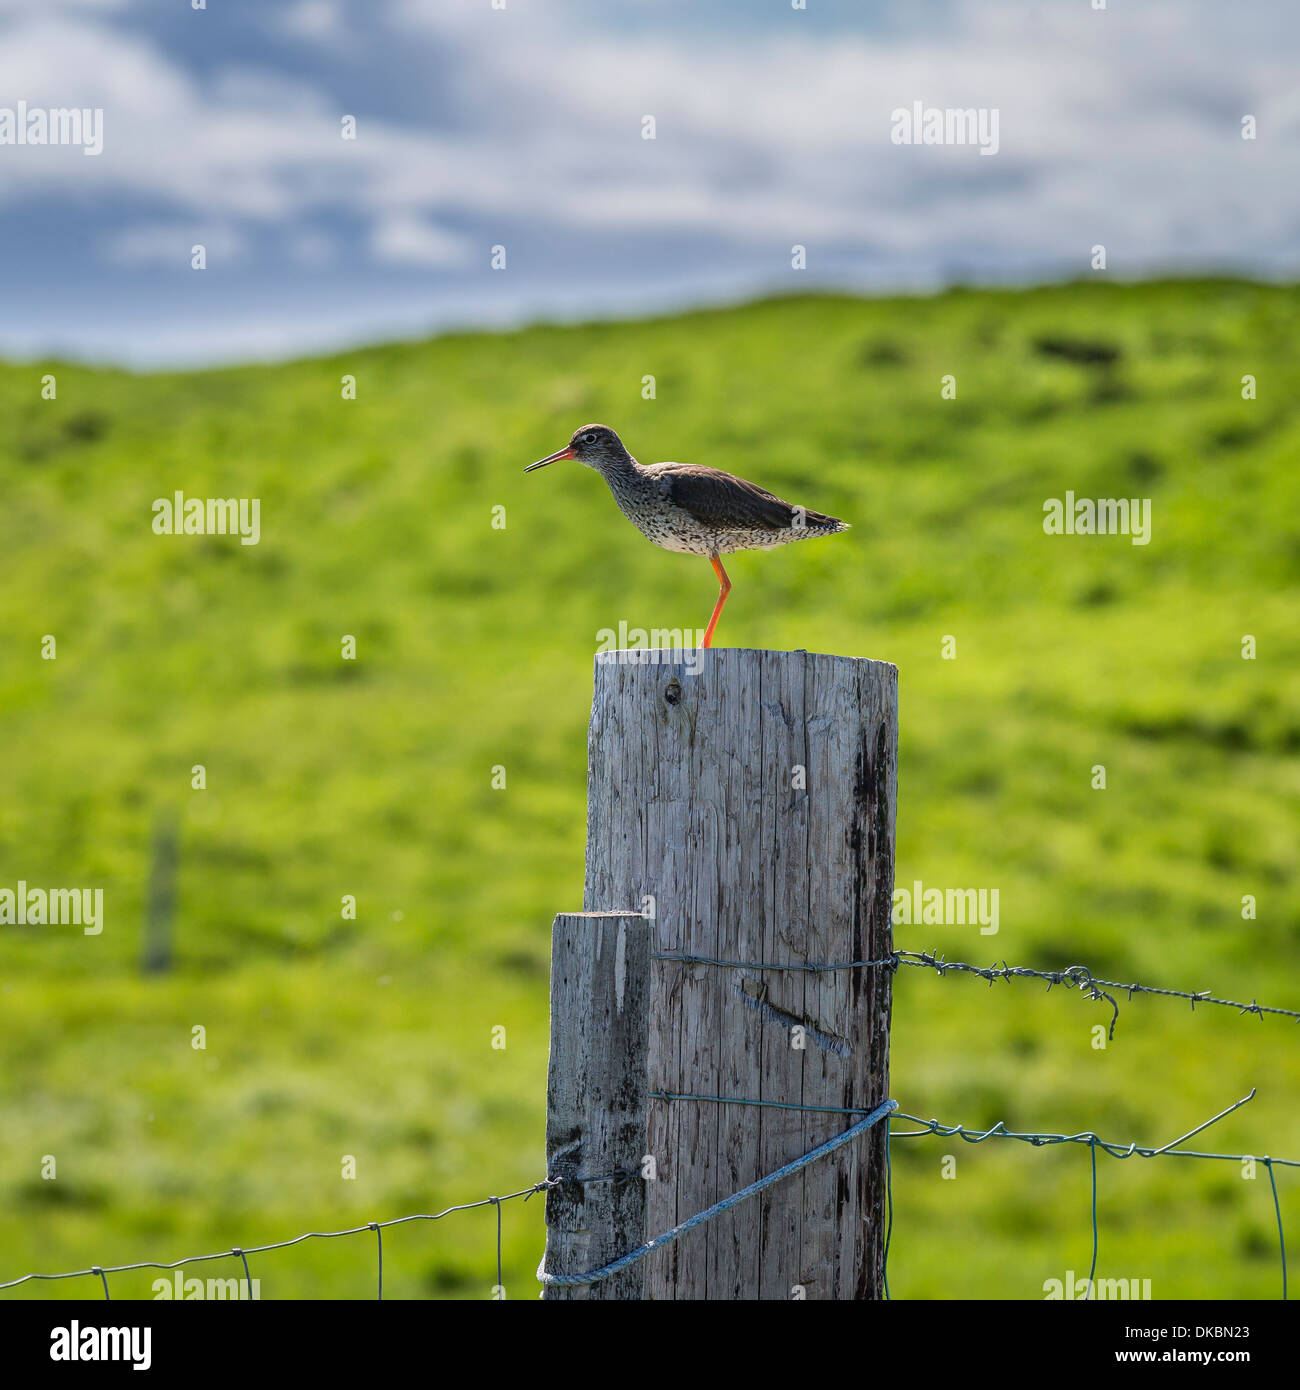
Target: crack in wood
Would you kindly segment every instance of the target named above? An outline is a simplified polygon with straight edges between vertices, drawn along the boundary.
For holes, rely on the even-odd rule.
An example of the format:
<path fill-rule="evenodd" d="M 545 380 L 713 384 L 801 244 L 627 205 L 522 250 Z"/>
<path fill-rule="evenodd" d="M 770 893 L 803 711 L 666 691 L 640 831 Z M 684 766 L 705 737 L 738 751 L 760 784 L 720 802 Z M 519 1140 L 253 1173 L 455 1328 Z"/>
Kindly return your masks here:
<path fill-rule="evenodd" d="M 795 1013 L 776 1004 L 768 998 L 769 990 L 768 983 L 746 977 L 736 988 L 742 995 L 746 1004 L 781 1023 L 785 1027 L 801 1027 L 805 1035 L 823 1050 L 844 1058 L 852 1057 L 852 1049 L 847 1040 L 825 1029 L 809 1016 Z"/>

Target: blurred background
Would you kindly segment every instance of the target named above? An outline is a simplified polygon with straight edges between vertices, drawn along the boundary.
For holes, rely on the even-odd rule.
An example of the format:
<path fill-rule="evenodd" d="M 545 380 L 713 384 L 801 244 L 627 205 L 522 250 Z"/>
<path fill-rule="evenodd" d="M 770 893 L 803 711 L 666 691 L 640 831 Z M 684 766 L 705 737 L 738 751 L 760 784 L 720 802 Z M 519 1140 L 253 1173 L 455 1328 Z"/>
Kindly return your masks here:
<path fill-rule="evenodd" d="M 847 537 L 737 561 L 718 643 L 877 656 L 901 668 L 898 884 L 999 889 L 1001 929 L 900 925 L 897 944 L 983 964 L 1088 965 L 1098 974 L 1300 1008 L 1298 527 L 1300 182 L 1295 178 L 1300 20 L 1289 6 L 912 4 L 585 3 L 172 4 L 68 0 L 38 10 L 0 2 L 0 106 L 102 107 L 104 150 L 0 145 L 0 556 L 0 886 L 102 887 L 105 929 L 0 925 L 0 1278 L 247 1246 L 516 1190 L 543 1176 L 549 921 L 581 903 L 591 656 L 603 627 L 703 627 L 716 592 L 703 563 L 660 552 L 630 532 L 598 478 L 572 465 L 521 475 L 589 418 L 612 424 L 638 457 L 719 465 L 854 523 Z M 1073 994 L 911 971 L 895 986 L 893 1092 L 907 1111 L 969 1126 L 1078 1131 L 1159 1146 L 1258 1086 L 1259 1098 L 1204 1137 L 1209 1149 L 1300 1157 L 1295 1027 L 1151 998 L 1124 1002 L 1112 1044 L 1092 1046 L 1108 1011 Z M 1091 1260 L 1088 1160 L 1082 1148 L 960 1147 L 955 1180 L 939 1177 L 951 1140 L 895 1145 L 893 1296 L 1033 1298 Z M 1151 1279 L 1155 1297 L 1278 1295 L 1277 1229 L 1267 1177 L 1220 1165 L 1100 1158 L 1100 1277 Z M 396 1229 L 384 1240 L 386 1296 L 487 1298 L 495 1282 L 495 1215 L 490 1208 Z M 263 1297 L 371 1296 L 374 1252 L 366 1238 L 299 1245 L 255 1261 Z M 1044 535 L 1043 502 L 1066 494 L 1151 499 L 1152 542 Z M 154 535 L 152 502 L 175 494 L 261 499 L 261 541 Z M 891 143 L 891 111 L 913 104 L 998 108 L 999 151 Z M 539 1200 L 503 1209 L 506 1293 L 531 1299 L 544 1233 Z M 94 1295 L 88 1280 L 8 1290 L 6 1298 Z M 151 1296 L 149 1271 L 113 1277 L 114 1297 Z M 1283 1217 L 1300 1219 L 1300 1185 L 1279 1171 Z"/>

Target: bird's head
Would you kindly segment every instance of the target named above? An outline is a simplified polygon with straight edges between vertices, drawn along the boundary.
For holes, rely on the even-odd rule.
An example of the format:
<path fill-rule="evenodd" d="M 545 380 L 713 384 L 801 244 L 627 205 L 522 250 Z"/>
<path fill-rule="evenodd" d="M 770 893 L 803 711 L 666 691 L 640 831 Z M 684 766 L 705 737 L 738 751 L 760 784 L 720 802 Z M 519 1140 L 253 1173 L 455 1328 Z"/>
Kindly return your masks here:
<path fill-rule="evenodd" d="M 618 435 L 613 429 L 598 423 L 592 423 L 580 427 L 574 431 L 569 442 L 565 447 L 525 468 L 526 473 L 560 460 L 573 459 L 598 471 L 627 457 L 626 451 Z"/>

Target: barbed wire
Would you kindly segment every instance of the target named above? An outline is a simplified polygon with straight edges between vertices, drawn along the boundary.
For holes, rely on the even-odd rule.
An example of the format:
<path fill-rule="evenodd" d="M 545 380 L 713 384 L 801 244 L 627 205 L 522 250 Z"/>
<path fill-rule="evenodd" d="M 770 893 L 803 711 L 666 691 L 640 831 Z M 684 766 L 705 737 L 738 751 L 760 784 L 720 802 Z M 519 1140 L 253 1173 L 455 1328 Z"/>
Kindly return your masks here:
<path fill-rule="evenodd" d="M 948 961 L 938 953 L 897 950 L 882 958 L 826 963 L 783 963 L 739 961 L 683 952 L 654 953 L 653 959 L 679 963 L 764 972 L 818 973 L 869 968 L 886 968 L 896 972 L 901 965 L 933 969 L 940 977 L 949 972 L 973 974 L 990 982 L 1032 977 L 1047 982 L 1049 990 L 1056 985 L 1079 989 L 1089 999 L 1109 1002 L 1113 1011 L 1108 1036 L 1113 1039 L 1119 1013 L 1118 1002 L 1107 990 L 1124 991 L 1130 1000 L 1136 993 L 1188 999 L 1194 1011 L 1197 1003 L 1237 1009 L 1241 1015 L 1278 1015 L 1300 1022 L 1300 1010 L 1261 1005 L 1253 999 L 1249 1004 L 1215 996 L 1209 991 L 1187 991 L 1105 979 L 1094 975 L 1087 966 L 1075 965 L 1052 971 L 1006 964 L 985 967 L 962 961 Z"/>
<path fill-rule="evenodd" d="M 106 1299 L 111 1299 L 106 1275 L 144 1269 L 174 1270 L 189 1265 L 215 1260 L 239 1258 L 242 1262 L 248 1289 L 253 1287 L 247 1256 L 286 1248 L 310 1239 L 330 1239 L 375 1231 L 378 1244 L 378 1300 L 383 1298 L 383 1262 L 382 1229 L 417 1221 L 436 1221 L 454 1213 L 490 1206 L 496 1206 L 496 1252 L 497 1288 L 502 1288 L 502 1241 L 501 1208 L 503 1203 L 518 1199 L 525 1200 L 558 1184 L 559 1179 L 545 1179 L 526 1188 L 501 1196 L 492 1196 L 472 1202 L 454 1205 L 434 1214 L 419 1213 L 334 1231 L 311 1231 L 286 1240 L 250 1247 L 235 1246 L 228 1250 L 186 1257 L 168 1263 L 144 1261 L 114 1266 L 93 1265 L 81 1270 L 56 1273 L 30 1273 L 15 1279 L 0 1283 L 0 1290 L 12 1288 L 30 1281 L 53 1280 L 99 1276 Z M 596 1181 L 600 1178 L 580 1179 L 576 1181 Z"/>

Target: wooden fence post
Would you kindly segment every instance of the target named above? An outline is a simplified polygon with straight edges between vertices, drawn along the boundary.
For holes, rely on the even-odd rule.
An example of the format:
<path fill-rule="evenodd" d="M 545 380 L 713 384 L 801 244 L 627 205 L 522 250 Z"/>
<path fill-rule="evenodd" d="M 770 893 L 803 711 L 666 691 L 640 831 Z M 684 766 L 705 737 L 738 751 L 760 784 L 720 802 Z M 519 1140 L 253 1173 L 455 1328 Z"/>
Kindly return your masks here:
<path fill-rule="evenodd" d="M 546 1193 L 547 1240 L 544 1267 L 550 1274 L 581 1274 L 638 1247 L 645 1239 L 646 1186 L 639 1175 L 647 1141 L 647 1062 L 651 940 L 650 925 L 637 911 L 560 914 L 554 920 L 551 965 L 551 1040 L 546 1147 L 548 1177 L 598 1181 L 566 1181 Z M 546 1300 L 641 1299 L 647 1267 L 643 1262 L 593 1285 L 544 1287 Z M 627 1173 L 617 1182 L 609 1175 Z"/>
<path fill-rule="evenodd" d="M 590 1230 L 590 1268 L 687 1219 L 837 1134 L 887 1098 L 891 971 L 879 967 L 814 972 L 758 970 L 758 963 L 798 964 L 877 960 L 890 954 L 897 743 L 897 670 L 888 663 L 806 653 L 723 649 L 677 652 L 613 652 L 597 656 L 590 734 L 585 904 L 592 911 L 632 905 L 651 914 L 648 972 L 648 1153 L 654 1172 L 643 1185 L 644 1207 L 617 1232 Z M 881 1126 L 689 1233 L 629 1270 L 620 1296 L 665 1299 L 859 1299 L 880 1297 L 883 1283 L 885 1126 Z M 554 1023 L 553 1047 L 608 1053 L 612 1039 L 600 1022 L 571 1015 Z M 602 1157 L 628 1163 L 639 1118 Z M 742 968 L 655 959 L 668 952 L 746 963 Z M 565 936 L 561 968 L 570 969 L 578 943 Z M 629 1109 L 615 1099 L 610 1123 L 623 1122 Z M 664 1095 L 732 1098 L 720 1100 L 663 1099 Z M 604 952 L 613 924 L 599 933 Z M 598 1123 L 587 1100 L 586 1125 Z"/>

